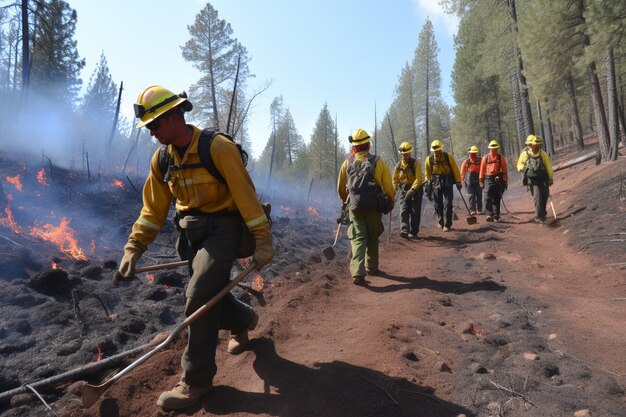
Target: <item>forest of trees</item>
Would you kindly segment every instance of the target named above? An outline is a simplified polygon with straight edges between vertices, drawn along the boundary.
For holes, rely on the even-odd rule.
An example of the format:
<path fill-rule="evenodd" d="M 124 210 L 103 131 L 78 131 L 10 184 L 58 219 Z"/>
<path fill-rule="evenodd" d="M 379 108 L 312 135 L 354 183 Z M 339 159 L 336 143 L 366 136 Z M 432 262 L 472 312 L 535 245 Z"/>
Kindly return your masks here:
<path fill-rule="evenodd" d="M 499 139 L 504 155 L 516 155 L 528 134 L 543 136 L 549 154 L 568 144 L 584 149 L 592 136 L 598 141 L 603 160 L 615 160 L 620 136 L 624 135 L 624 91 L 626 73 L 625 42 L 626 1 L 620 0 L 438 0 L 448 13 L 458 15 L 460 22 L 455 40 L 456 54 L 452 77 L 454 107 L 442 100 L 439 55 L 433 23 L 428 17 L 417 33 L 413 59 L 400 68 L 390 107 L 377 112 L 374 123 L 375 151 L 392 166 L 398 159 L 397 146 L 406 140 L 414 144 L 417 159 L 424 160 L 434 139 L 443 141 L 447 150 L 463 157 L 468 146 L 477 145 L 484 150 L 491 139 Z M 49 137 L 53 131 L 66 138 L 70 167 L 84 170 L 89 161 L 93 171 L 114 168 L 109 161 L 124 161 L 123 174 L 145 170 L 155 144 L 144 129 L 137 132 L 132 121 L 119 116 L 119 96 L 124 85 L 111 77 L 104 51 L 85 87 L 78 74 L 87 65 L 78 53 L 74 36 L 78 17 L 68 0 L 0 0 L 0 146 L 5 144 L 19 132 L 23 137 Z M 217 10 L 208 2 L 189 25 L 189 38 L 181 48 L 182 57 L 203 75 L 188 86 L 195 106 L 188 119 L 201 126 L 215 126 L 229 133 L 249 149 L 247 118 L 253 100 L 269 87 L 269 83 L 251 92 L 251 61 L 246 48 L 237 39 L 229 23 L 220 18 Z M 313 132 L 300 132 L 282 96 L 276 96 L 269 108 L 271 132 L 261 155 L 248 166 L 265 186 L 284 181 L 297 181 L 310 190 L 313 183 L 329 188 L 334 187 L 338 170 L 348 151 L 346 138 L 337 138 L 337 121 L 342 116 L 332 112 L 332 102 L 322 102 Z M 36 116 L 39 123 L 27 123 Z"/>

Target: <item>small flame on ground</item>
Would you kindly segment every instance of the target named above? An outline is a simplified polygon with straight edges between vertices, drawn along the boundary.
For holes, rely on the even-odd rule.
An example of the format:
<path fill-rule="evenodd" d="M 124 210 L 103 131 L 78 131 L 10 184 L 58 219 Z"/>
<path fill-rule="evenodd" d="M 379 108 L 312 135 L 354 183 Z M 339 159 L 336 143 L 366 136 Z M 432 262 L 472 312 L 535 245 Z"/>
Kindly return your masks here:
<path fill-rule="evenodd" d="M 113 186 L 124 190 L 125 188 L 124 184 L 121 180 L 117 179 L 113 179 L 112 183 L 111 183 Z"/>
<path fill-rule="evenodd" d="M 151 282 L 149 283 L 154 283 L 155 279 L 155 275 L 153 274 L 146 274 L 146 279 Z"/>
<path fill-rule="evenodd" d="M 40 184 L 44 186 L 48 186 L 48 184 L 45 172 L 45 168 L 42 168 L 37 174 L 37 180 Z"/>
<path fill-rule="evenodd" d="M 312 218 L 313 221 L 317 221 L 321 220 L 321 216 L 319 212 L 314 207 L 310 206 L 307 209 L 307 211 Z"/>
<path fill-rule="evenodd" d="M 0 217 L 0 225 L 2 225 L 8 227 L 16 234 L 20 234 L 22 231 L 21 226 L 18 225 L 15 221 L 13 217 L 13 214 L 9 206 L 5 208 L 6 217 Z"/>
<path fill-rule="evenodd" d="M 59 226 L 56 227 L 50 224 L 46 224 L 41 228 L 33 227 L 30 232 L 30 235 L 58 244 L 61 251 L 67 255 L 79 260 L 87 260 L 83 250 L 78 246 L 76 238 L 74 237 L 75 231 L 69 227 L 69 219 L 63 217 Z"/>
<path fill-rule="evenodd" d="M 7 182 L 8 182 L 14 186 L 18 191 L 23 191 L 23 186 L 20 180 L 20 175 L 18 174 L 17 176 L 11 177 L 7 176 L 6 178 Z"/>
<path fill-rule="evenodd" d="M 101 349 L 99 345 L 96 347 L 97 351 L 97 355 L 96 362 L 100 362 L 102 360 L 103 354 Z"/>
<path fill-rule="evenodd" d="M 263 277 L 259 274 L 256 274 L 252 280 L 251 286 L 254 290 L 259 291 L 263 290 L 264 285 L 264 281 Z"/>
<path fill-rule="evenodd" d="M 59 268 L 57 263 L 53 261 L 51 263 L 51 268 L 53 269 L 57 269 Z"/>

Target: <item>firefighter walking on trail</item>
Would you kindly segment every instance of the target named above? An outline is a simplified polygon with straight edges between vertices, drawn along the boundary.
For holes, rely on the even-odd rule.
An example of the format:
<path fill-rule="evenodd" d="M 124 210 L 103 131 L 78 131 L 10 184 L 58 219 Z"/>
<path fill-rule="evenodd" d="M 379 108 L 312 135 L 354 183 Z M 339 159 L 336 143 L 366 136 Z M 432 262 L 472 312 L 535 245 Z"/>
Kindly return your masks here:
<path fill-rule="evenodd" d="M 479 175 L 481 160 L 477 158 L 479 150 L 477 146 L 472 146 L 468 151 L 468 157 L 463 162 L 461 168 L 461 179 L 464 184 L 469 203 L 470 215 L 483 214 L 483 206 L 482 189 L 479 182 Z"/>
<path fill-rule="evenodd" d="M 452 210 L 453 198 L 453 187 L 455 184 L 460 193 L 462 188 L 460 175 L 458 166 L 453 156 L 443 151 L 443 143 L 438 140 L 434 140 L 431 145 L 431 149 L 432 153 L 426 158 L 425 164 L 425 181 L 430 183 L 432 190 L 433 200 L 438 221 L 439 227 L 445 232 L 449 232 L 452 226 L 453 214 Z"/>
<path fill-rule="evenodd" d="M 422 197 L 423 199 L 422 176 L 421 167 L 418 161 L 411 157 L 413 150 L 413 146 L 408 142 L 403 142 L 399 148 L 399 152 L 403 158 L 395 165 L 392 179 L 393 187 L 400 195 L 401 237 L 406 239 L 410 238 L 417 238 L 419 231 L 421 215 Z"/>
<path fill-rule="evenodd" d="M 486 213 L 488 222 L 498 222 L 500 219 L 500 208 L 502 195 L 508 186 L 508 173 L 506 161 L 498 151 L 500 146 L 497 140 L 492 140 L 488 146 L 489 151 L 487 155 L 483 157 L 481 161 L 479 179 L 480 183 L 480 187 L 485 189 L 486 199 Z"/>
<path fill-rule="evenodd" d="M 542 223 L 546 220 L 547 212 L 546 208 L 549 195 L 549 187 L 553 185 L 553 169 L 549 155 L 545 151 L 541 149 L 542 138 L 531 135 L 529 149 L 523 151 L 520 156 L 517 166 L 518 171 L 523 173 L 523 184 L 527 186 L 534 199 L 536 220 Z"/>
<path fill-rule="evenodd" d="M 338 177 L 337 190 L 342 203 L 348 205 L 350 223 L 347 233 L 351 243 L 352 257 L 350 263 L 350 272 L 355 285 L 365 285 L 365 274 L 374 275 L 380 274 L 379 261 L 378 238 L 383 232 L 382 214 L 390 212 L 393 208 L 395 197 L 395 193 L 388 168 L 385 162 L 377 156 L 369 153 L 371 138 L 365 130 L 357 129 L 349 139 L 352 149 L 349 157 L 342 165 Z"/>
<path fill-rule="evenodd" d="M 224 134 L 212 134 L 210 142 L 205 131 L 185 122 L 184 113 L 193 109 L 185 93 L 176 94 L 160 86 L 150 86 L 140 94 L 135 105 L 135 115 L 140 119 L 137 128 L 145 126 L 163 146 L 156 151 L 151 159 L 150 170 L 143 189 L 143 207 L 124 248 L 124 255 L 113 278 L 114 285 L 134 279 L 137 261 L 155 239 L 166 221 L 172 199 L 176 198 L 176 222 L 180 232 L 178 249 L 183 259 L 187 259 L 191 276 L 186 291 L 185 317 L 188 317 L 210 300 L 229 284 L 231 269 L 236 258 L 241 257 L 242 243 L 250 241 L 245 256 L 253 255 L 257 269 L 270 263 L 274 255 L 268 218 L 256 194 L 255 187 L 244 164 L 243 154 L 233 140 Z M 259 317 L 253 309 L 229 293 L 188 327 L 187 346 L 181 358 L 182 376 L 173 389 L 162 393 L 156 404 L 165 409 L 180 409 L 190 407 L 212 388 L 212 382 L 217 370 L 215 358 L 219 329 L 231 330 L 231 338 L 227 349 L 230 354 L 241 353 L 248 341 L 248 331 L 256 327 Z M 166 163 L 164 173 L 160 161 L 162 154 Z M 213 161 L 210 168 L 202 163 L 209 160 Z"/>

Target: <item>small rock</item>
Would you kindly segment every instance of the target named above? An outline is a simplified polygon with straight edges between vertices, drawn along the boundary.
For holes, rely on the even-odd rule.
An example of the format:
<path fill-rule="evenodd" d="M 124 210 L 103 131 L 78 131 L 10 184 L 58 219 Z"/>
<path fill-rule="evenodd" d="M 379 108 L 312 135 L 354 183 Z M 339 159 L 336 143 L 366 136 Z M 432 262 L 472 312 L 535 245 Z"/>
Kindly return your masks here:
<path fill-rule="evenodd" d="M 463 334 L 473 334 L 474 324 L 470 322 L 468 323 L 462 323 L 459 327 L 460 332 Z"/>
<path fill-rule="evenodd" d="M 474 362 L 469 366 L 469 370 L 473 372 L 474 373 L 483 374 L 488 372 L 487 369 L 478 363 Z"/>
<path fill-rule="evenodd" d="M 82 397 L 82 387 L 88 383 L 84 380 L 80 380 L 73 383 L 67 388 L 67 392 L 71 394 L 75 395 L 79 397 Z"/>
<path fill-rule="evenodd" d="M 416 354 L 412 351 L 405 351 L 407 352 L 403 353 L 403 357 L 411 361 L 415 362 L 419 362 L 419 359 Z"/>
<path fill-rule="evenodd" d="M 557 338 L 557 334 L 552 333 L 554 334 L 550 334 L 548 338 L 550 339 L 548 340 L 553 340 Z"/>
<path fill-rule="evenodd" d="M 446 362 L 442 361 L 439 361 L 435 364 L 434 369 L 439 371 L 442 372 L 447 372 L 452 373 L 452 371 L 450 367 L 448 366 Z"/>
<path fill-rule="evenodd" d="M 436 299 L 441 305 L 446 306 L 452 306 L 452 303 L 450 297 L 446 296 L 441 296 Z"/>
<path fill-rule="evenodd" d="M 416 336 L 423 336 L 423 332 L 420 330 L 416 330 L 415 332 Z"/>
<path fill-rule="evenodd" d="M 533 353 L 525 352 L 523 355 L 524 359 L 531 361 L 537 360 L 539 356 Z"/>
<path fill-rule="evenodd" d="M 10 402 L 10 406 L 13 408 L 30 403 L 32 398 L 31 399 L 31 395 L 22 393 L 24 394 L 18 394 L 11 397 Z"/>
<path fill-rule="evenodd" d="M 589 409 L 582 409 L 580 410 L 576 410 L 578 411 L 574 412 L 574 417 L 590 417 L 591 415 L 591 413 Z"/>
<path fill-rule="evenodd" d="M 495 254 L 492 253 L 488 253 L 482 252 L 478 255 L 479 259 L 493 260 L 497 259 L 496 258 Z"/>

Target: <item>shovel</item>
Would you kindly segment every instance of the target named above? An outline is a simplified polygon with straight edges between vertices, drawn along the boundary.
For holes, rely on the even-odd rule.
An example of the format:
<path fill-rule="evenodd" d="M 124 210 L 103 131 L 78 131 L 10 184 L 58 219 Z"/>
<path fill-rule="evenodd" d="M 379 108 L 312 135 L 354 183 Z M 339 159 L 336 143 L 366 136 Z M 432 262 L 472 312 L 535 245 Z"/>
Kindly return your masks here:
<path fill-rule="evenodd" d="M 81 389 L 83 407 L 87 408 L 96 403 L 101 396 L 113 383 L 150 358 L 156 353 L 171 343 L 174 338 L 182 331 L 210 309 L 222 299 L 235 286 L 254 270 L 257 263 L 253 262 L 245 269 L 217 294 L 205 304 L 188 317 L 173 330 L 166 340 L 162 342 L 153 349 L 136 360 L 112 377 L 105 383 L 98 385 L 83 385 Z"/>
<path fill-rule="evenodd" d="M 459 194 L 461 197 L 468 212 L 468 216 L 469 215 L 466 219 L 468 225 L 476 224 L 477 223 L 477 219 L 476 216 L 471 215 L 471 213 L 468 205 L 467 204 L 462 192 L 460 191 L 459 190 Z"/>
<path fill-rule="evenodd" d="M 343 223 L 339 223 L 337 228 L 335 237 L 333 245 L 324 249 L 323 249 L 322 253 L 326 259 L 330 261 L 334 259 L 336 255 L 334 251 L 334 247 L 336 246 L 340 232 L 342 224 Z"/>

